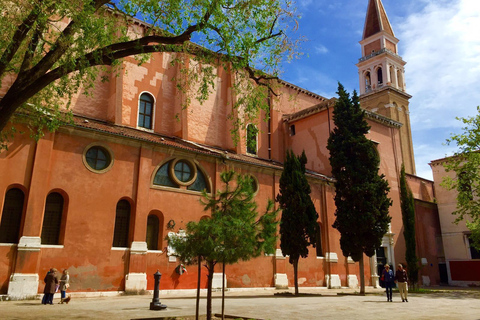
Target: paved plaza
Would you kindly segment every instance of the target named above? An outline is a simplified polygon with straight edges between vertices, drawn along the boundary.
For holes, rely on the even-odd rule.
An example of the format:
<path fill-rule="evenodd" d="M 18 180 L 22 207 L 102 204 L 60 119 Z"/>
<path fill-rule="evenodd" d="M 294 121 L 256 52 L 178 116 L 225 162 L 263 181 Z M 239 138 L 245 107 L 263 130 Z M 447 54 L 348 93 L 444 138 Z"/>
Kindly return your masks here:
<path fill-rule="evenodd" d="M 382 290 L 369 289 L 366 296 L 353 295 L 354 290 L 344 289 L 332 290 L 309 288 L 301 288 L 302 298 L 275 294 L 283 291 L 257 289 L 244 291 L 231 291 L 226 293 L 226 314 L 244 317 L 275 320 L 282 319 L 389 319 L 451 319 L 480 320 L 480 289 L 450 289 L 428 294 L 410 294 L 408 303 L 402 303 L 398 293 L 394 293 L 393 302 L 387 302 Z M 149 311 L 149 305 L 152 299 L 152 295 L 97 297 L 83 297 L 73 296 L 70 304 L 41 305 L 40 300 L 14 301 L 0 301 L 0 319 L 144 319 L 165 319 L 172 317 L 191 316 L 195 314 L 195 299 L 193 291 L 187 292 L 161 292 L 160 297 L 161 302 L 169 307 L 164 311 Z M 221 309 L 220 293 L 216 292 L 213 301 L 213 312 L 218 313 Z M 202 291 L 201 314 L 205 314 L 205 293 Z M 55 302 L 59 301 L 56 295 Z"/>

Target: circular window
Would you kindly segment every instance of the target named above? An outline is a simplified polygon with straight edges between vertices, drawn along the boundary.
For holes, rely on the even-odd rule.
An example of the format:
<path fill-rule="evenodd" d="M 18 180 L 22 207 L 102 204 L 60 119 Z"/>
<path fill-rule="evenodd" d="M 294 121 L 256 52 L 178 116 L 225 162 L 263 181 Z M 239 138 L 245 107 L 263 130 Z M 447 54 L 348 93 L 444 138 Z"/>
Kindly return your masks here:
<path fill-rule="evenodd" d="M 86 166 L 89 170 L 95 172 L 100 173 L 108 171 L 111 167 L 113 163 L 113 158 L 110 151 L 105 147 L 97 145 L 91 145 L 86 148 L 83 159 Z"/>
<path fill-rule="evenodd" d="M 170 174 L 172 179 L 177 183 L 184 186 L 192 183 L 195 181 L 197 174 L 196 167 L 192 162 L 185 159 L 175 160 L 170 167 Z"/>

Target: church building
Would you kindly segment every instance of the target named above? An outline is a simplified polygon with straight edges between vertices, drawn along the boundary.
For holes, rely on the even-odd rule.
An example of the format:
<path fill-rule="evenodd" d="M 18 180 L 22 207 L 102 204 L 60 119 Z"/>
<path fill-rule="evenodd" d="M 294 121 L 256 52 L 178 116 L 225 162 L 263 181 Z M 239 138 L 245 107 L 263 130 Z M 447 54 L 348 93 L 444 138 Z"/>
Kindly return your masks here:
<path fill-rule="evenodd" d="M 234 77 L 225 69 L 218 67 L 214 93 L 202 105 L 195 100 L 185 109 L 174 79 L 179 69 L 170 63 L 174 57 L 169 53 L 154 53 L 147 62 L 139 66 L 132 58 L 125 58 L 120 76 L 111 75 L 109 81 L 96 83 L 93 96 L 87 97 L 80 92 L 72 101 L 73 122 L 52 133 L 47 133 L 37 142 L 24 135 L 17 135 L 0 155 L 0 293 L 19 298 L 34 296 L 43 290 L 43 277 L 50 268 L 69 269 L 71 292 L 105 292 L 153 290 L 156 269 L 162 273 L 161 289 L 195 289 L 197 279 L 196 266 L 187 267 L 187 273 L 178 272 L 180 262 L 168 246 L 167 235 L 182 233 L 188 221 L 197 221 L 209 214 L 200 203 L 202 189 L 213 195 L 221 188 L 220 173 L 228 169 L 254 177 L 259 213 L 279 192 L 279 183 L 285 154 L 289 148 L 299 155 L 304 149 L 308 158 L 307 175 L 312 191 L 311 196 L 319 216 L 316 248 L 311 248 L 308 258 L 300 259 L 298 273 L 300 286 L 334 288 L 359 286 L 359 264 L 341 254 L 338 231 L 332 227 L 335 217 L 334 189 L 327 147 L 328 137 L 334 126 L 332 116 L 335 98 L 327 98 L 280 80 L 279 97 L 270 96 L 270 120 L 249 124 L 240 133 L 240 143 L 234 144 L 230 135 L 232 106 L 236 98 L 231 86 Z M 380 172 L 386 175 L 390 188 L 392 223 L 376 255 L 365 259 L 366 286 L 379 287 L 379 274 L 385 263 L 395 264 L 406 261 L 399 190 L 400 167 L 405 164 L 409 183 L 416 198 L 417 250 L 422 262 L 421 283 L 435 285 L 440 283 L 440 271 L 444 260 L 432 182 L 416 176 L 409 115 L 409 97 L 405 82 L 405 62 L 399 54 L 398 43 L 381 0 L 369 0 L 358 65 L 361 105 L 366 111 L 366 118 L 371 128 L 368 137 L 376 145 L 380 158 Z M 293 285 L 293 267 L 283 255 L 278 244 L 276 254 L 228 266 L 226 272 L 227 288 L 275 287 L 282 288 Z M 221 286 L 221 265 L 214 277 L 214 286 Z M 204 271 L 201 286 L 206 288 L 206 276 Z"/>

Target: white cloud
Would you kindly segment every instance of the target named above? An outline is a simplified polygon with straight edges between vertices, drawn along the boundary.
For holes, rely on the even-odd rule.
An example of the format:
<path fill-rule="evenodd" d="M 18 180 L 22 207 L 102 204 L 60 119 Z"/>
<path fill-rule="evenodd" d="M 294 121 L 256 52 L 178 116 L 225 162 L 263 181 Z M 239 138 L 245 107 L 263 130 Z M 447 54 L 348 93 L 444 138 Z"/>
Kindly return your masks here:
<path fill-rule="evenodd" d="M 407 62 L 406 71 L 407 92 L 413 96 L 410 102 L 410 114 L 412 127 L 416 136 L 420 137 L 420 141 L 428 142 L 429 147 L 422 144 L 415 144 L 415 148 L 417 163 L 417 173 L 422 176 L 429 168 L 427 162 L 446 155 L 433 152 L 451 153 L 452 148 L 442 146 L 449 134 L 456 131 L 462 124 L 454 118 L 457 116 L 464 117 L 474 115 L 480 102 L 480 1 L 476 0 L 436 1 L 428 0 L 423 10 L 410 15 L 398 27 L 397 37 L 401 40 L 400 44 L 400 53 Z M 435 128 L 442 128 L 445 134 L 439 134 Z"/>
<path fill-rule="evenodd" d="M 324 45 L 320 44 L 317 44 L 315 47 L 315 52 L 318 54 L 325 54 L 329 52 L 328 47 L 327 49 Z"/>

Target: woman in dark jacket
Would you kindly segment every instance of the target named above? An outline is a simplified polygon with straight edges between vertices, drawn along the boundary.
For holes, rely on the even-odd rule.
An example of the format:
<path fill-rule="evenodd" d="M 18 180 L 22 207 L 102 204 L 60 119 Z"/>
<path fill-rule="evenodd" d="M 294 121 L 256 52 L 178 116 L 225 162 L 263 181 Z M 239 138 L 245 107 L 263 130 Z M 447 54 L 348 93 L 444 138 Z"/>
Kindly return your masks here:
<path fill-rule="evenodd" d="M 42 299 L 42 304 L 53 304 L 53 298 L 58 282 L 58 280 L 56 276 L 56 269 L 52 268 L 47 274 L 45 278 L 44 279 L 45 284 L 44 291 L 44 299 Z"/>
<path fill-rule="evenodd" d="M 395 284 L 394 283 L 395 280 L 394 273 L 390 268 L 388 264 L 386 264 L 384 269 L 382 273 L 382 278 L 384 282 L 387 296 L 387 300 L 388 302 L 392 302 L 392 288 L 393 288 Z"/>

